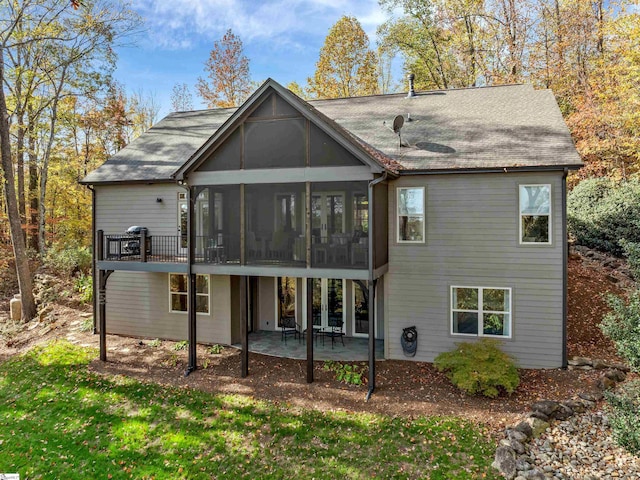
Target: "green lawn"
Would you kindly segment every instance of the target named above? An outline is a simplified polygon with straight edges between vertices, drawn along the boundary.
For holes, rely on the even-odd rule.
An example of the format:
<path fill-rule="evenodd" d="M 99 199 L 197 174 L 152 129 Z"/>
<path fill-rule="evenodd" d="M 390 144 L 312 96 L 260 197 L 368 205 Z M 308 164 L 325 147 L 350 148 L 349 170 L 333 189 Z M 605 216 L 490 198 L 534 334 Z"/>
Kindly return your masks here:
<path fill-rule="evenodd" d="M 411 420 L 374 415 L 349 413 L 293 412 L 287 406 L 254 400 L 243 396 L 215 395 L 189 389 L 167 388 L 120 377 L 103 377 L 89 371 L 87 365 L 96 352 L 59 341 L 0 364 L 0 472 L 19 472 L 22 478 L 156 478 L 301 478 L 430 478 L 435 479 L 498 478 L 490 466 L 494 445 L 471 424 L 456 418 L 427 417 Z"/>

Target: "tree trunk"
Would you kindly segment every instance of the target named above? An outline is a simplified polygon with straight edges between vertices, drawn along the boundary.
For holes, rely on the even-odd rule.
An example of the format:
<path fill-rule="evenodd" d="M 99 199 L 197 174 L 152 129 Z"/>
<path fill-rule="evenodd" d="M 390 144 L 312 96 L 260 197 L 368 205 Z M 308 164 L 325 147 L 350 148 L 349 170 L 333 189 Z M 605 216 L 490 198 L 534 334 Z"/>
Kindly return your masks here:
<path fill-rule="evenodd" d="M 20 219 L 16 196 L 15 182 L 12 165 L 8 116 L 4 86 L 4 51 L 0 46 L 0 152 L 2 168 L 4 175 L 4 191 L 14 255 L 18 280 L 22 301 L 22 321 L 30 321 L 36 314 L 36 308 L 32 288 L 32 281 Z"/>
<path fill-rule="evenodd" d="M 28 189 L 30 217 L 29 222 L 30 229 L 29 242 L 29 246 L 35 250 L 40 251 L 38 238 L 38 220 L 39 206 L 38 183 L 38 173 L 36 147 L 35 128 L 36 119 L 34 117 L 33 112 L 29 108 L 28 119 L 29 123 L 27 132 L 28 154 L 29 187 Z"/>
<path fill-rule="evenodd" d="M 58 102 L 61 96 L 62 89 L 65 83 L 68 66 L 66 64 L 61 70 L 59 84 L 55 86 L 55 94 L 51 108 L 50 127 L 49 137 L 45 149 L 42 160 L 42 166 L 40 174 L 39 203 L 38 235 L 39 251 L 42 256 L 46 253 L 46 244 L 45 240 L 46 228 L 46 213 L 45 202 L 48 174 L 49 161 L 52 147 L 55 136 L 55 132 L 57 116 L 57 108 Z"/>

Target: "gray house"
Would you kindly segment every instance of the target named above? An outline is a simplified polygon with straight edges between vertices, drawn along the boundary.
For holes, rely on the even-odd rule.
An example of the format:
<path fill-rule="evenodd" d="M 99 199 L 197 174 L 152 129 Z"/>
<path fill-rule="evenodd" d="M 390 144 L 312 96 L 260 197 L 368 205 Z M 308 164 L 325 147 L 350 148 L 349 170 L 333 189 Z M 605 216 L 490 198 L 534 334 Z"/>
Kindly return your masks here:
<path fill-rule="evenodd" d="M 551 368 L 566 365 L 566 264 L 565 181 L 568 171 L 582 165 L 551 91 L 519 85 L 306 101 L 269 79 L 239 108 L 172 113 L 82 180 L 94 190 L 94 229 L 99 303 L 97 315 L 100 333 L 190 340 L 189 368 L 196 368 L 196 342 L 243 345 L 242 375 L 247 375 L 249 331 L 291 329 L 305 331 L 310 323 L 315 331 L 369 339 L 371 387 L 375 384 L 374 339 L 384 339 L 384 358 L 404 359 L 400 337 L 405 327 L 416 326 L 419 338 L 415 360 L 429 362 L 461 341 L 471 341 L 486 336 L 503 340 L 503 348 L 527 368 Z M 312 381 L 313 335 L 307 335 L 308 380 Z M 106 359 L 105 337 L 101 334 L 101 358 Z"/>

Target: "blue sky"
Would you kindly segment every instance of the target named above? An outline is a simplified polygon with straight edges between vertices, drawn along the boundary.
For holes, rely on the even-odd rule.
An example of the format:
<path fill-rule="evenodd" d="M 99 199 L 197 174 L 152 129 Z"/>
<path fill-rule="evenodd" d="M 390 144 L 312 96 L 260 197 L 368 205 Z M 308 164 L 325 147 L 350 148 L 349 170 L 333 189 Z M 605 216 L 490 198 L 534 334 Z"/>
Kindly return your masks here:
<path fill-rule="evenodd" d="M 154 94 L 161 107 L 160 118 L 170 112 L 170 92 L 176 83 L 187 83 L 192 90 L 195 108 L 205 108 L 194 90 L 197 78 L 204 75 L 203 65 L 214 43 L 229 28 L 242 39 L 246 55 L 249 59 L 252 79 L 260 82 L 270 77 L 284 85 L 294 80 L 303 86 L 314 71 L 319 52 L 330 27 L 343 15 L 355 16 L 360 21 L 374 49 L 376 28 L 387 19 L 387 14 L 378 4 L 378 0 L 265 0 L 136 0 L 131 5 L 145 20 L 144 32 L 135 39 L 135 46 L 120 47 L 116 50 L 119 56 L 115 77 L 131 92 L 141 91 L 145 94 Z"/>

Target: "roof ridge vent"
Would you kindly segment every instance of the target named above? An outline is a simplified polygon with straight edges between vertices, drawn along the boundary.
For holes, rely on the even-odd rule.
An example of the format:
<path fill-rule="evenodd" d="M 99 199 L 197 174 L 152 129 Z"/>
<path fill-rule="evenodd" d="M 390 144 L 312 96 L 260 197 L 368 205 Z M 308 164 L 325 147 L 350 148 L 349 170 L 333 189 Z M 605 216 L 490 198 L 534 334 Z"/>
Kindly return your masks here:
<path fill-rule="evenodd" d="M 406 98 L 411 98 L 416 96 L 415 90 L 414 87 L 414 83 L 415 75 L 412 73 L 408 75 L 409 83 L 409 91 Z"/>

